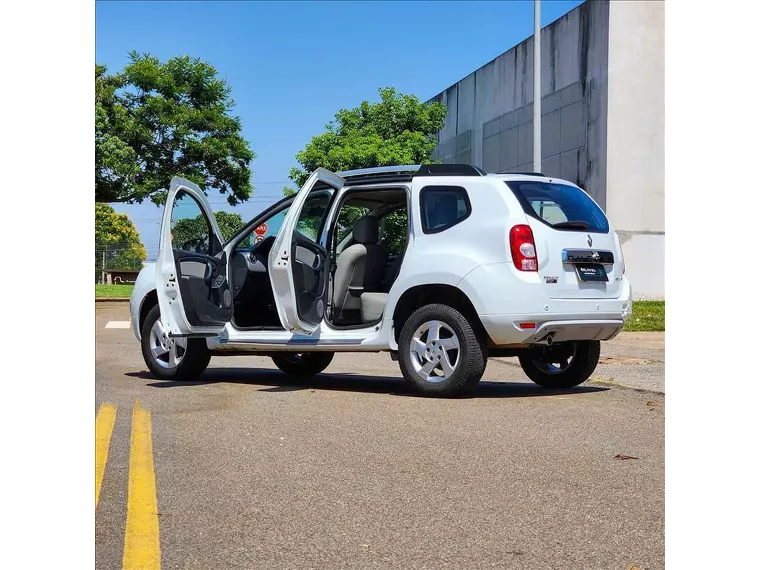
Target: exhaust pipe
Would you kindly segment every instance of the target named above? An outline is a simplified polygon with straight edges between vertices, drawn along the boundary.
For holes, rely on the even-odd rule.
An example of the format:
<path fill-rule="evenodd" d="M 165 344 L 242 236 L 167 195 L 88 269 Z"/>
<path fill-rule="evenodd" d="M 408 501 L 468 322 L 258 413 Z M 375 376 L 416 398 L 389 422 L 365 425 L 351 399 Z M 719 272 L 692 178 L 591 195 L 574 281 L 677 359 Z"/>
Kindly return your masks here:
<path fill-rule="evenodd" d="M 547 338 L 546 341 L 548 346 L 552 346 L 553 342 L 553 338 L 555 334 L 556 333 L 550 333 Z"/>

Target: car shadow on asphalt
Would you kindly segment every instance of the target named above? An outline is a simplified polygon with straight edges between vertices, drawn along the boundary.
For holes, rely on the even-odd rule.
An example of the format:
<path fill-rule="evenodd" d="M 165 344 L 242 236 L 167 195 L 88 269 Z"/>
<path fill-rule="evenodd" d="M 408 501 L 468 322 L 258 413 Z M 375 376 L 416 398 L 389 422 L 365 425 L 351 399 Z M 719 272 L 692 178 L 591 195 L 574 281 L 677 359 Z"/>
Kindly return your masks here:
<path fill-rule="evenodd" d="M 213 368 L 206 371 L 197 381 L 187 382 L 158 380 L 147 371 L 125 373 L 129 377 L 154 380 L 146 385 L 156 388 L 190 387 L 221 383 L 246 384 L 253 386 L 263 386 L 258 391 L 267 392 L 284 392 L 310 390 L 344 391 L 368 393 L 382 393 L 391 395 L 411 397 L 421 396 L 400 377 L 374 376 L 350 373 L 324 373 L 311 377 L 296 377 L 273 370 L 257 370 L 234 368 Z M 481 381 L 475 391 L 463 397 L 468 398 L 518 398 L 542 396 L 579 395 L 587 393 L 607 391 L 608 387 L 582 386 L 568 389 L 548 390 L 531 383 Z"/>

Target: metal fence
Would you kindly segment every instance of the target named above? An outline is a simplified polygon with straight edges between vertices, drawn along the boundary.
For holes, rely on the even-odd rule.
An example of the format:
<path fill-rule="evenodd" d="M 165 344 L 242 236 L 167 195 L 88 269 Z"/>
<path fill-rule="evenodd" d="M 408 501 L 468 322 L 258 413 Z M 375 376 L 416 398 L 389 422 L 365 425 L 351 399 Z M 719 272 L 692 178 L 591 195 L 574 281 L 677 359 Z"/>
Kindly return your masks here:
<path fill-rule="evenodd" d="M 95 243 L 95 283 L 105 284 L 109 282 L 109 274 L 111 278 L 111 283 L 129 282 L 134 280 L 132 274 L 141 270 L 144 259 L 142 251 L 132 243 L 111 242 L 107 243 Z"/>

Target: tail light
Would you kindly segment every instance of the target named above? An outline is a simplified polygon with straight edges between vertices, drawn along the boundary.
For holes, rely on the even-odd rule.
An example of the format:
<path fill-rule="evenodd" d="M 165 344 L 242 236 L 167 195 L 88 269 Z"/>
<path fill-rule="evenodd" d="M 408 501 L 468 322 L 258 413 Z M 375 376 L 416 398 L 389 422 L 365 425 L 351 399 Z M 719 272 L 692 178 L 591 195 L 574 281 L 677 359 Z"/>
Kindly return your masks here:
<path fill-rule="evenodd" d="M 537 258 L 534 237 L 530 226 L 526 225 L 516 225 L 510 229 L 510 247 L 513 260 L 517 269 L 521 271 L 537 271 Z"/>

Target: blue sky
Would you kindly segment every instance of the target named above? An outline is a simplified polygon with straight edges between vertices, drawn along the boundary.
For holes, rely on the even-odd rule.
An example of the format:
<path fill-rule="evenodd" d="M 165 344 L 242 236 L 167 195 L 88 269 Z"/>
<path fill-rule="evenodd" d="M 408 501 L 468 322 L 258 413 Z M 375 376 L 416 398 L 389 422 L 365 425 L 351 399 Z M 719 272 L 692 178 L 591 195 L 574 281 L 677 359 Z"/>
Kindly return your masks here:
<path fill-rule="evenodd" d="M 96 6 L 96 61 L 116 72 L 125 66 L 130 50 L 147 53 L 164 60 L 177 55 L 197 56 L 216 67 L 220 75 L 228 80 L 237 104 L 233 112 L 241 118 L 244 136 L 258 155 L 252 166 L 255 190 L 251 199 L 243 206 L 229 207 L 218 193 L 209 196 L 213 208 L 239 212 L 245 221 L 280 198 L 296 153 L 321 132 L 339 109 L 355 107 L 364 100 L 376 101 L 379 87 L 392 86 L 425 101 L 531 35 L 533 28 L 533 1 L 366 2 L 222 2 L 97 1 Z M 128 213 L 136 223 L 151 260 L 157 251 L 161 209 L 147 202 L 141 205 L 113 205 L 118 211 Z M 543 1 L 541 5 L 542 26 L 546 26 L 580 4 L 581 0 Z"/>

